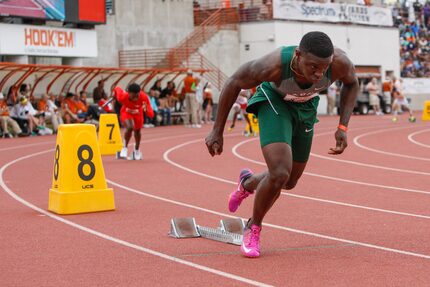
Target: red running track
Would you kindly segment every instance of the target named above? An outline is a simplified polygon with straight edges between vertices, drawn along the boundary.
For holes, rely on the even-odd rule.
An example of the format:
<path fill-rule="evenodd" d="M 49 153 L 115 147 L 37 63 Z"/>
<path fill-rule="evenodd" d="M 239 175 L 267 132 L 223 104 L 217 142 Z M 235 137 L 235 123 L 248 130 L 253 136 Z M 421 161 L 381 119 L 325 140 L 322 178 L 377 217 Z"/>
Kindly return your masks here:
<path fill-rule="evenodd" d="M 53 166 L 55 137 L 0 140 L 0 211 L 1 257 L 0 266 L 3 286 L 192 286 L 346 286 L 427 286 L 430 281 L 430 192 L 429 188 L 430 132 L 428 123 L 391 122 L 389 117 L 364 116 L 352 118 L 349 134 L 349 147 L 344 155 L 333 157 L 326 153 L 334 144 L 333 134 L 337 118 L 322 117 L 317 127 L 311 158 L 306 172 L 298 186 L 292 191 L 285 191 L 266 219 L 262 234 L 262 257 L 254 260 L 241 257 L 237 246 L 200 239 L 174 239 L 167 236 L 170 218 L 192 216 L 202 225 L 216 227 L 220 218 L 230 216 L 249 217 L 253 199 L 247 200 L 235 215 L 228 213 L 226 203 L 240 169 L 247 166 L 258 172 L 265 169 L 257 139 L 240 136 L 239 129 L 230 134 L 226 133 L 224 155 L 211 159 L 202 141 L 210 129 L 189 129 L 179 126 L 144 130 L 142 148 L 145 159 L 137 162 L 116 160 L 109 156 L 103 159 L 108 184 L 115 192 L 117 211 L 59 217 L 46 211 Z"/>

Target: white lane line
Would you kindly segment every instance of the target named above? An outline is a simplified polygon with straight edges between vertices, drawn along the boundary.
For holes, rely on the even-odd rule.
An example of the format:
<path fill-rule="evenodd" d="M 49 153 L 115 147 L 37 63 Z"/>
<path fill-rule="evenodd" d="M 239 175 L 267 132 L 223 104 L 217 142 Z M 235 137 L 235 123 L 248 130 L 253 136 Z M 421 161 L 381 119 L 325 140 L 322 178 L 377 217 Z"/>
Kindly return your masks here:
<path fill-rule="evenodd" d="M 404 154 L 388 152 L 373 148 L 368 147 L 362 144 L 360 144 L 359 140 L 364 137 L 372 135 L 379 134 L 385 132 L 390 132 L 396 130 L 406 129 L 412 127 L 401 127 L 403 128 L 398 128 L 379 130 L 370 132 L 362 134 L 358 136 L 354 137 L 353 141 L 355 145 L 365 150 L 366 150 L 386 155 L 399 157 L 411 159 L 425 161 L 430 161 L 430 158 L 419 157 L 415 156 L 405 155 Z"/>
<path fill-rule="evenodd" d="M 142 140 L 141 143 L 148 143 L 165 140 L 169 139 L 173 139 L 191 136 L 208 134 L 206 133 L 201 132 L 199 133 L 192 133 L 182 134 L 174 136 L 167 136 L 145 140 Z M 47 141 L 36 143 L 20 145 L 12 147 L 2 148 L 0 148 L 0 152 L 24 148 L 29 147 L 42 145 L 51 144 L 55 145 L 55 139 L 51 140 L 53 141 Z M 160 135 L 165 135 L 169 133 L 164 133 Z M 131 142 L 130 140 L 130 144 L 133 144 L 132 140 Z"/>
<path fill-rule="evenodd" d="M 429 145 L 416 141 L 413 137 L 417 135 L 422 133 L 429 132 L 430 130 L 430 129 L 427 129 L 423 130 L 416 132 L 413 133 L 408 135 L 408 140 L 415 144 L 426 148 L 430 148 L 430 145 Z"/>
<path fill-rule="evenodd" d="M 421 254 L 402 250 L 385 247 L 346 239 L 310 232 L 278 225 L 267 223 L 263 223 L 264 226 L 267 226 L 272 228 L 315 237 L 336 241 L 348 243 L 366 247 L 400 254 L 423 258 L 426 259 L 430 259 L 430 255 Z M 108 180 L 109 183 L 113 185 L 136 194 L 162 201 L 184 207 L 189 208 L 208 213 L 224 217 L 233 218 L 237 218 L 237 216 L 220 212 L 186 203 L 165 198 L 151 194 L 140 191 L 136 189 L 131 188 L 115 182 L 111 180 Z M 243 220 L 247 220 L 247 218 L 242 218 Z"/>
<path fill-rule="evenodd" d="M 386 247 L 362 242 L 345 239 L 301 230 L 282 226 L 268 223 L 263 223 L 264 226 L 266 226 L 295 233 L 321 238 L 347 243 L 353 244 L 370 248 L 406 255 L 428 259 L 430 259 L 430 255 L 423 254 L 417 253 L 396 249 Z M 232 218 L 238 216 L 234 216 L 192 205 L 148 194 L 116 183 L 112 181 L 109 181 L 110 183 L 127 190 L 141 195 L 161 200 L 178 205 L 202 211 L 213 214 Z M 164 160 L 173 165 L 188 172 L 224 182 L 235 184 L 237 183 L 235 182 L 219 178 L 184 167 L 177 163 L 173 161 L 169 158 L 169 154 L 174 151 L 182 147 L 187 144 L 195 143 L 202 140 L 194 140 L 173 147 L 167 150 L 163 155 Z"/>
<path fill-rule="evenodd" d="M 0 172 L 0 185 L 6 193 L 19 202 L 39 213 L 47 216 L 53 219 L 75 228 L 109 241 L 140 251 L 171 261 L 220 276 L 245 283 L 255 286 L 272 286 L 267 284 L 246 278 L 198 264 L 153 250 L 106 234 L 84 226 L 63 218 L 38 207 L 20 197 L 9 188 L 5 183 L 3 177 L 4 172 L 7 168 L 16 163 L 23 160 L 50 152 L 52 152 L 52 149 L 40 152 L 21 157 L 9 162 L 1 167 Z"/>
<path fill-rule="evenodd" d="M 430 174 L 430 173 L 426 172 L 416 171 L 404 169 L 394 168 L 387 167 L 370 164 L 367 164 L 359 162 L 347 160 L 343 160 L 331 157 L 324 156 L 312 153 L 311 152 L 311 156 L 315 156 L 314 157 L 343 163 L 360 166 L 372 168 L 392 171 L 404 173 L 414 174 L 418 175 L 429 176 Z"/>
<path fill-rule="evenodd" d="M 2 151 L 6 151 L 11 150 L 24 148 L 29 147 L 36 146 L 40 145 L 51 144 L 55 145 L 55 140 L 53 141 L 48 141 L 36 143 L 30 144 L 20 145 L 12 147 L 4 148 L 0 148 L 0 152 Z"/>
<path fill-rule="evenodd" d="M 292 197 L 332 204 L 374 211 L 398 215 L 413 217 L 417 218 L 430 219 L 430 216 L 404 212 L 389 210 L 358 205 L 342 202 L 300 195 L 283 192 L 281 194 Z M 168 156 L 171 151 L 182 148 L 182 147 L 202 141 L 200 140 L 194 140 L 175 146 L 173 150 L 168 150 L 162 157 L 169 163 L 181 169 L 186 171 L 203 177 L 222 182 L 235 185 L 237 184 L 237 182 L 214 176 L 201 172 L 191 169 L 173 161 Z M 235 156 L 241 159 L 258 164 L 259 165 L 266 166 L 264 162 L 257 161 L 250 159 L 244 157 L 237 152 L 237 149 L 242 145 L 249 142 L 257 140 L 255 139 L 249 139 L 239 143 L 232 148 L 232 151 Z M 110 181 L 110 183 L 115 184 L 114 182 Z M 427 192 L 428 195 L 430 192 Z M 124 188 L 123 186 L 120 187 Z"/>
<path fill-rule="evenodd" d="M 284 195 L 305 199 L 328 203 L 345 206 L 358 208 L 363 209 L 376 211 L 393 214 L 415 217 L 421 218 L 430 219 L 430 216 L 423 215 L 396 211 L 376 208 L 365 206 L 350 204 L 348 203 L 329 200 L 304 196 L 283 192 L 281 193 Z M 359 182 L 341 179 L 340 178 L 324 176 L 317 174 L 305 172 L 303 174 L 317 177 L 339 181 L 342 181 L 350 183 L 354 183 L 372 186 L 386 188 L 390 188 L 399 190 L 406 191 L 405 189 L 394 187 Z M 237 149 L 244 144 L 250 142 L 250 139 L 239 143 L 233 147 L 232 151 L 235 156 L 243 160 L 251 162 L 259 165 L 266 166 L 264 162 L 253 160 L 245 157 L 238 153 Z M 411 192 L 415 192 L 427 194 L 430 194 L 428 191 L 407 190 L 407 191 Z"/>
<path fill-rule="evenodd" d="M 393 168 L 363 163 L 354 161 L 346 160 L 339 159 L 332 156 L 331 157 L 315 154 L 311 152 L 310 155 L 316 157 L 316 158 L 320 158 L 332 161 L 340 162 L 355 165 L 373 168 L 393 171 L 421 175 L 427 176 L 430 175 L 430 173 L 417 171 L 402 169 Z M 322 133 L 317 135 L 313 136 L 315 137 L 319 137 L 320 136 L 327 135 L 327 133 Z M 405 128 L 411 128 L 409 127 L 402 127 Z M 363 128 L 358 128 L 361 129 L 365 129 Z M 357 130 L 359 129 L 354 129 Z"/>
<path fill-rule="evenodd" d="M 425 194 L 429 195 L 430 191 L 421 190 L 415 189 L 404 188 L 393 186 L 369 183 L 367 182 L 350 180 L 342 178 L 335 177 L 309 172 L 302 173 L 305 175 L 322 178 L 330 180 L 337 181 L 354 184 L 360 185 L 380 188 L 385 189 L 390 189 L 405 192 L 417 193 L 421 194 Z M 241 142 L 234 147 L 232 151 L 235 156 L 243 160 L 259 165 L 266 166 L 264 162 L 259 161 L 249 158 L 243 156 L 236 151 L 240 146 L 256 139 L 251 139 L 246 141 Z"/>

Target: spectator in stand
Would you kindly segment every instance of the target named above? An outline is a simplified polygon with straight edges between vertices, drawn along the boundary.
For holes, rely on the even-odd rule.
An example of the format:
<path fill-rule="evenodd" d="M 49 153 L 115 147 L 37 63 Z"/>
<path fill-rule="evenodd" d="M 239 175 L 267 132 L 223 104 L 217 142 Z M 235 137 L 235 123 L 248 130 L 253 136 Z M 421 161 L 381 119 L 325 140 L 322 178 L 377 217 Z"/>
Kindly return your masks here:
<path fill-rule="evenodd" d="M 98 126 L 99 116 L 100 118 L 100 113 L 105 113 L 99 109 L 97 104 L 89 104 L 87 100 L 87 92 L 81 90 L 79 98 L 80 102 L 79 105 L 81 110 L 85 111 L 86 114 L 85 119 L 85 123 L 89 123 Z"/>
<path fill-rule="evenodd" d="M 161 83 L 161 79 L 157 79 L 154 83 L 150 90 L 154 91 L 155 92 L 154 96 L 158 99 L 162 92 Z"/>
<path fill-rule="evenodd" d="M 165 97 L 161 99 L 159 97 L 163 94 L 159 92 L 158 88 L 151 88 L 149 95 L 150 103 L 155 115 L 152 119 L 152 120 L 148 117 L 146 117 L 145 121 L 148 120 L 149 124 L 146 125 L 146 127 L 151 127 L 161 125 L 170 125 L 171 123 L 171 114 L 170 107 L 168 107 L 168 102 L 166 97 Z"/>
<path fill-rule="evenodd" d="M 156 100 L 155 102 L 156 102 L 158 108 L 158 112 L 161 112 L 160 109 L 161 106 L 164 110 L 164 108 L 167 104 L 167 95 L 163 93 L 163 91 L 161 87 L 161 81 L 159 78 L 153 85 L 150 90 L 150 92 Z"/>
<path fill-rule="evenodd" d="M 5 99 L 4 95 L 0 91 L 0 126 L 2 130 L 3 136 L 5 138 L 11 138 L 12 136 L 9 132 L 8 125 L 12 129 L 13 133 L 13 135 L 18 136 L 25 136 L 25 134 L 23 134 L 21 129 L 16 121 L 10 117 L 9 110 L 9 108 Z"/>
<path fill-rule="evenodd" d="M 160 125 L 171 125 L 171 110 L 169 106 L 168 105 L 168 101 L 165 97 L 164 99 L 160 99 L 159 98 L 157 110 L 158 108 L 158 113 L 160 116 Z"/>
<path fill-rule="evenodd" d="M 205 90 L 204 89 L 203 103 L 202 107 L 204 112 L 204 122 L 205 124 L 212 123 L 212 118 L 213 98 L 213 94 L 210 83 L 207 83 Z"/>
<path fill-rule="evenodd" d="M 198 114 L 197 114 L 199 106 L 196 95 L 197 80 L 193 76 L 192 70 L 188 70 L 186 76 L 183 81 L 184 86 L 183 88 L 185 95 L 185 101 L 186 111 L 189 116 L 185 117 L 185 126 L 190 128 L 190 116 L 191 118 L 191 123 L 192 123 L 191 127 L 196 128 L 201 128 L 201 125 L 198 124 Z"/>
<path fill-rule="evenodd" d="M 28 93 L 29 93 L 31 88 L 30 85 L 26 84 L 21 84 L 20 88 L 19 89 L 19 96 L 23 96 L 27 98 L 28 101 Z"/>
<path fill-rule="evenodd" d="M 372 78 L 370 82 L 366 85 L 366 90 L 368 91 L 369 95 L 369 103 L 372 107 L 376 115 L 383 115 L 383 114 L 380 109 L 380 100 L 378 96 L 379 87 L 378 86 L 377 80 L 376 78 Z"/>
<path fill-rule="evenodd" d="M 28 135 L 35 135 L 38 131 L 37 127 L 39 123 L 37 116 L 39 115 L 25 96 L 20 96 L 17 104 L 12 108 L 11 112 L 11 116 L 19 125 L 22 131 Z"/>
<path fill-rule="evenodd" d="M 390 77 L 387 73 L 386 78 L 382 85 L 383 97 L 385 103 L 391 105 L 392 101 L 393 84 L 391 75 Z"/>
<path fill-rule="evenodd" d="M 175 89 L 176 87 L 174 82 L 172 81 L 168 81 L 167 84 L 166 88 L 162 90 L 161 95 L 160 93 L 160 98 L 166 98 L 168 103 L 167 102 L 168 107 L 173 108 L 175 108 L 178 101 L 178 97 L 177 93 Z"/>
<path fill-rule="evenodd" d="M 94 88 L 93 93 L 93 100 L 94 104 L 98 104 L 98 102 L 102 99 L 107 99 L 107 95 L 104 89 L 104 80 L 102 79 L 98 81 L 98 84 L 96 88 Z"/>
<path fill-rule="evenodd" d="M 199 75 L 201 76 L 196 77 L 196 81 L 197 85 L 196 90 L 196 96 L 198 104 L 197 113 L 197 124 L 200 125 L 202 124 L 202 120 L 204 116 L 204 111 L 203 113 L 202 107 L 204 99 L 204 91 L 208 82 L 203 78 L 202 74 Z"/>
<path fill-rule="evenodd" d="M 400 48 L 401 62 L 401 77 L 430 77 L 430 69 L 428 64 L 430 61 L 430 47 L 428 41 L 430 34 L 428 30 L 429 12 L 429 1 L 423 7 L 420 2 L 416 1 L 415 3 L 408 5 L 398 6 L 399 11 L 395 19 L 395 23 L 399 28 L 401 50 Z"/>
<path fill-rule="evenodd" d="M 430 27 L 430 2 L 426 2 L 423 8 L 423 24 L 426 29 L 429 29 Z"/>
<path fill-rule="evenodd" d="M 153 117 L 151 117 L 145 113 L 144 114 L 144 125 L 142 125 L 146 128 L 152 128 L 156 126 L 157 125 L 158 107 L 158 101 L 156 96 L 158 93 L 156 90 L 151 88 L 149 92 L 149 93 L 148 97 L 151 108 L 153 111 Z"/>
<path fill-rule="evenodd" d="M 38 108 L 38 102 L 36 98 L 33 94 L 29 93 L 31 94 L 28 96 L 29 101 L 33 107 L 33 108 L 37 110 Z"/>
<path fill-rule="evenodd" d="M 79 96 L 69 92 L 69 94 L 68 92 L 64 101 L 63 111 L 64 111 L 63 115 L 65 123 L 69 124 L 70 123 L 81 123 L 85 121 L 86 113 L 85 114 L 81 108 L 79 107 L 82 105 L 78 103 L 80 103 Z"/>
<path fill-rule="evenodd" d="M 66 96 L 67 95 L 63 92 L 59 94 L 58 97 L 56 97 L 54 102 L 57 107 L 61 110 L 61 109 L 64 104 L 64 101 Z"/>
<path fill-rule="evenodd" d="M 421 15 L 423 7 L 419 0 L 416 0 L 413 4 L 413 8 L 415 15 L 416 19 L 421 19 Z"/>
<path fill-rule="evenodd" d="M 12 107 L 17 103 L 17 97 L 18 99 L 17 91 L 17 87 L 13 86 L 12 85 L 9 89 L 6 99 L 6 102 L 7 106 Z"/>
<path fill-rule="evenodd" d="M 37 108 L 39 112 L 40 113 L 44 113 L 44 119 L 49 121 L 52 125 L 54 133 L 55 132 L 57 132 L 59 124 L 63 123 L 62 122 L 62 119 L 60 115 L 60 113 L 58 113 L 58 109 L 55 105 L 53 101 L 49 99 L 47 94 L 44 94 L 37 104 Z"/>
<path fill-rule="evenodd" d="M 61 105 L 59 106 L 57 106 L 57 99 L 54 93 L 49 93 L 49 98 L 47 102 L 50 111 L 55 113 L 59 124 L 63 124 L 62 114 Z"/>
<path fill-rule="evenodd" d="M 333 82 L 331 86 L 327 89 L 327 114 L 331 116 L 336 114 L 334 110 L 336 106 L 336 98 L 339 92 L 339 89 L 337 85 L 337 82 Z"/>

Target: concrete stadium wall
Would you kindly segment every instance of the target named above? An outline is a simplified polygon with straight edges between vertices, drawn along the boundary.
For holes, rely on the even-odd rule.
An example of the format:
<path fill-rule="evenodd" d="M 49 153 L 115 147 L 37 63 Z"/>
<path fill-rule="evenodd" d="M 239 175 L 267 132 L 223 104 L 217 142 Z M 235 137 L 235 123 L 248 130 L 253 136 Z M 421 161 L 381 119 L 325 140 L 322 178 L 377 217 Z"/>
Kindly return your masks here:
<path fill-rule="evenodd" d="M 341 25 L 337 24 L 305 22 L 289 21 L 269 21 L 265 22 L 246 23 L 240 25 L 240 64 L 256 59 L 272 51 L 281 46 L 298 45 L 303 35 L 308 32 L 318 30 L 327 33 L 331 38 L 334 45 L 344 50 L 355 65 L 360 66 L 381 66 L 381 76 L 384 77 L 386 71 L 393 71 L 398 76 L 400 72 L 399 33 L 397 28 L 376 27 L 356 25 Z M 406 96 L 412 99 L 412 108 L 418 110 L 422 109 L 424 101 L 429 99 L 430 93 L 408 93 L 406 90 Z M 322 96 L 320 102 L 319 113 L 324 114 L 326 107 L 326 97 Z"/>
<path fill-rule="evenodd" d="M 425 101 L 430 101 L 430 78 L 405 78 L 403 80 L 404 90 L 405 96 L 411 100 L 410 105 L 412 109 L 417 110 L 423 110 Z"/>
<path fill-rule="evenodd" d="M 239 35 L 238 31 L 225 30 L 219 32 L 214 36 L 203 46 L 198 51 L 203 55 L 223 72 L 228 76 L 231 76 L 237 69 L 240 64 L 239 41 Z"/>
<path fill-rule="evenodd" d="M 303 35 L 308 32 L 317 30 L 327 33 L 331 38 L 334 45 L 344 50 L 355 65 L 366 66 L 381 66 L 383 76 L 386 70 L 391 70 L 398 75 L 400 70 L 400 57 L 398 48 L 399 44 L 399 36 L 397 28 L 388 28 L 364 26 L 352 25 L 345 25 L 322 23 L 316 23 L 287 21 L 274 21 L 272 22 L 242 24 L 240 32 L 241 40 L 241 63 L 260 57 L 268 53 L 281 46 L 298 45 Z M 245 47 L 246 44 L 250 45 L 250 50 L 246 52 Z"/>
<path fill-rule="evenodd" d="M 192 0 L 167 0 L 169 1 L 151 0 L 138 1 L 130 0 L 123 0 L 119 1 L 115 1 L 115 15 L 107 16 L 107 21 L 106 25 L 100 25 L 96 27 L 97 35 L 98 39 L 99 53 L 97 58 L 83 59 L 83 65 L 88 66 L 118 66 L 118 51 L 126 49 L 167 48 L 173 47 L 189 34 L 193 29 L 193 9 Z"/>

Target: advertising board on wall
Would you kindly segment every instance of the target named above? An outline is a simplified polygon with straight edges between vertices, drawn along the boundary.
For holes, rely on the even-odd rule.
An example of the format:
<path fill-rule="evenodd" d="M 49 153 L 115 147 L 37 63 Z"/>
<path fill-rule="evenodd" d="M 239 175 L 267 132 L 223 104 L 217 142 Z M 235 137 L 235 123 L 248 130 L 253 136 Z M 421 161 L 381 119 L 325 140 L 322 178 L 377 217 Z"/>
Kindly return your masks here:
<path fill-rule="evenodd" d="M 391 10 L 387 8 L 340 3 L 326 3 L 308 2 L 285 0 L 273 0 L 273 17 L 276 19 L 329 22 L 350 23 L 383 26 L 393 26 L 393 22 Z"/>
<path fill-rule="evenodd" d="M 18 17 L 35 18 L 44 19 L 64 21 L 65 17 L 65 0 L 10 0 L 6 1 L 0 1 L 0 16 L 11 16 Z"/>
<path fill-rule="evenodd" d="M 0 24 L 0 54 L 5 55 L 24 55 L 45 56 L 68 57 L 97 57 L 97 40 L 96 31 L 92 30 L 69 29 L 40 26 L 5 24 Z"/>
<path fill-rule="evenodd" d="M 407 94 L 423 94 L 428 95 L 430 100 L 430 79 L 428 78 L 403 78 L 403 84 L 404 92 Z"/>

